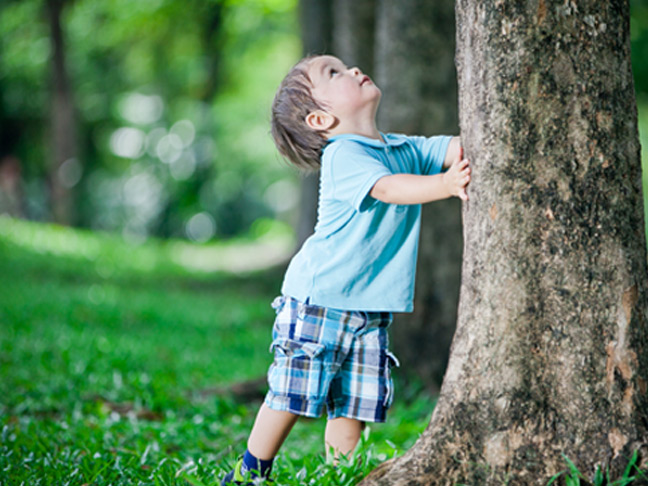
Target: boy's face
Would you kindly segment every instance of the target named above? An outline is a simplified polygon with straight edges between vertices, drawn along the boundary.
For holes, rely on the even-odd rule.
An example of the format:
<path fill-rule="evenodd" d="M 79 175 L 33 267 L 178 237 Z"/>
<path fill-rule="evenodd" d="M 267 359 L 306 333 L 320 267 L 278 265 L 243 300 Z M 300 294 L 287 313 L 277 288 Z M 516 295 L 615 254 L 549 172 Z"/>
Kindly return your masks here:
<path fill-rule="evenodd" d="M 320 102 L 328 112 L 337 118 L 341 124 L 352 124 L 356 122 L 364 123 L 368 119 L 373 123 L 381 95 L 380 89 L 365 75 L 357 68 L 349 68 L 338 58 L 331 56 L 320 56 L 313 59 L 309 64 L 308 73 L 313 85 L 312 93 L 316 100 Z"/>

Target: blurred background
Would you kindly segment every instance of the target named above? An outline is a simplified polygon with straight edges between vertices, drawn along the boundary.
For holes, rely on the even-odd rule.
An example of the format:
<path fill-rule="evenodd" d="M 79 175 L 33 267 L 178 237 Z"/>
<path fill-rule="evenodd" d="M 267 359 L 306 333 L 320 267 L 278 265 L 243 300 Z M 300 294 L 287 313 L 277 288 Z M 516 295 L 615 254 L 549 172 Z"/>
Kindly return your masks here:
<path fill-rule="evenodd" d="M 224 1 L 208 0 L 1 0 L 0 11 L 0 212 L 16 217 L 119 233 L 130 242 L 141 242 L 150 236 L 184 238 L 200 243 L 247 233 L 263 217 L 288 221 L 297 204 L 298 178 L 276 155 L 269 134 L 269 107 L 278 82 L 301 53 L 295 0 Z"/>
<path fill-rule="evenodd" d="M 281 221 L 296 227 L 300 188 L 300 176 L 277 157 L 269 135 L 269 107 L 279 80 L 304 51 L 300 26 L 312 30 L 305 15 L 299 16 L 299 0 L 14 0 L 0 1 L 0 214 L 118 233 L 131 242 L 141 242 L 150 236 L 182 238 L 202 243 L 252 232 L 256 221 Z M 648 11 L 645 1 L 632 0 L 632 48 L 644 143 L 648 128 Z M 319 51 L 331 50 L 325 39 L 320 39 Z"/>

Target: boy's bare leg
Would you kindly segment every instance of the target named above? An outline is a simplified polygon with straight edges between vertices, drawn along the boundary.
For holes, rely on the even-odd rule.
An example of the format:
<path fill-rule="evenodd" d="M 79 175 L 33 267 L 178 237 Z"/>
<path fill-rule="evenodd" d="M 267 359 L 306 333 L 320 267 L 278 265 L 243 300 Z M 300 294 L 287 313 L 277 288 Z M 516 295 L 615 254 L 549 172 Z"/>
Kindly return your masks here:
<path fill-rule="evenodd" d="M 342 417 L 328 420 L 325 433 L 325 441 L 327 456 L 330 454 L 330 449 L 333 448 L 334 458 L 336 459 L 342 455 L 348 457 L 350 453 L 354 450 L 361 436 L 365 423 L 358 420 Z"/>
<path fill-rule="evenodd" d="M 255 419 L 255 423 L 248 439 L 248 451 L 257 458 L 263 460 L 269 460 L 274 458 L 299 417 L 289 412 L 272 410 L 263 403 Z"/>

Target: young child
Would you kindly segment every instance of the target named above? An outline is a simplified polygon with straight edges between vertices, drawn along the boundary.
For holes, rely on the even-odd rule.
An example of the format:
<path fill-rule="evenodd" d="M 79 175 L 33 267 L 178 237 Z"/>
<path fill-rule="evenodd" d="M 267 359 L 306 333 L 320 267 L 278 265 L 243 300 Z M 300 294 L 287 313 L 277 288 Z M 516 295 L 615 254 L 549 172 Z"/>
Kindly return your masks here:
<path fill-rule="evenodd" d="M 302 59 L 287 75 L 279 87 L 272 107 L 272 133 L 279 151 L 298 167 L 320 169 L 320 197 L 316 229 L 290 263 L 282 287 L 282 295 L 272 304 L 277 313 L 271 346 L 276 356 L 268 372 L 269 391 L 249 436 L 246 453 L 221 484 L 250 485 L 270 476 L 273 460 L 299 416 L 320 417 L 325 404 L 328 414 L 324 444 L 337 455 L 351 453 L 358 442 L 365 422 L 383 422 L 393 397 L 390 367 L 398 362 L 388 350 L 387 330 L 394 312 L 411 312 L 420 222 L 421 204 L 454 196 L 467 200 L 466 188 L 471 175 L 457 137 L 410 137 L 379 132 L 374 121 L 382 91 L 357 68 L 347 68 L 342 61 L 329 55 Z"/>

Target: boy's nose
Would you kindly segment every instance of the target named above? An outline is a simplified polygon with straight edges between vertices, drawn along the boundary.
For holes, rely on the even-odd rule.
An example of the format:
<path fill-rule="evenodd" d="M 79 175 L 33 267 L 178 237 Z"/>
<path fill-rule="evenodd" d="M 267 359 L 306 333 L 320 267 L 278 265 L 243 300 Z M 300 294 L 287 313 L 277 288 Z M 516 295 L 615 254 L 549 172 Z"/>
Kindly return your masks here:
<path fill-rule="evenodd" d="M 352 75 L 357 76 L 362 74 L 361 70 L 357 67 L 353 67 L 349 70 L 351 70 Z"/>

